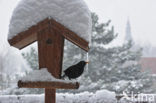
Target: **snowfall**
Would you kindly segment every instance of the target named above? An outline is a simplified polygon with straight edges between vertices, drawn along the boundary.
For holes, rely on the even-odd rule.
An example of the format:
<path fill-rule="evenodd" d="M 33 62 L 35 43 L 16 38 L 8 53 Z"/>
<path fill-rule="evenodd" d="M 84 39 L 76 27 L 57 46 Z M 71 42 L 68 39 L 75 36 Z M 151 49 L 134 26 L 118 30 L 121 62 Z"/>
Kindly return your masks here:
<path fill-rule="evenodd" d="M 56 103 L 115 103 L 116 99 L 115 98 L 115 94 L 111 92 L 109 92 L 105 90 L 101 91 L 97 91 L 94 95 L 93 93 L 85 92 L 77 94 L 63 93 L 65 94 L 61 93 L 58 93 L 56 96 Z M 0 96 L 0 103 L 44 103 L 44 94 L 40 95 L 31 95 L 15 96 Z"/>
<path fill-rule="evenodd" d="M 12 39 L 13 37 L 17 35 L 21 32 L 29 29 L 30 27 L 47 18 L 51 18 L 55 20 L 74 32 L 84 39 L 89 42 L 91 38 L 91 30 L 92 26 L 91 13 L 85 2 L 82 0 L 21 0 L 15 9 L 14 8 L 13 14 L 11 18 L 9 28 L 8 39 Z M 84 92 L 75 94 L 69 93 L 57 93 L 56 96 L 56 103 L 117 103 L 116 94 L 107 90 L 99 90 L 94 93 L 90 92 Z M 0 96 L 0 103 L 44 103 L 44 94 L 39 95 L 1 95 Z M 48 73 L 46 69 L 42 69 L 41 71 L 37 71 L 27 77 L 22 78 L 23 81 L 30 81 L 28 80 L 35 81 L 39 81 L 39 75 L 47 74 L 43 79 L 43 81 L 59 81 L 53 77 Z M 120 103 L 128 103 L 128 102 L 121 98 Z M 0 94 L 3 92 L 1 91 L 0 90 Z M 34 77 L 31 76 L 34 75 Z M 32 78 L 27 78 L 30 77 Z M 150 102 L 153 103 L 155 102 Z"/>
<path fill-rule="evenodd" d="M 91 13 L 88 7 L 84 1 L 82 0 L 21 0 L 15 9 L 14 9 L 12 17 L 10 21 L 8 37 L 8 39 L 11 39 L 19 33 L 28 29 L 32 26 L 37 24 L 38 22 L 42 21 L 47 18 L 52 18 L 74 32 L 78 35 L 83 38 L 89 42 L 91 38 L 90 39 L 91 30 L 92 26 Z"/>
<path fill-rule="evenodd" d="M 114 92 L 112 92 L 105 90 L 100 90 L 95 93 L 86 92 L 74 94 L 70 93 L 57 93 L 56 96 L 56 103 L 136 103 L 137 100 L 143 101 L 141 100 L 143 99 L 137 99 L 132 101 L 133 100 L 127 97 L 122 98 L 119 100 L 116 99 L 116 96 Z M 1 95 L 0 98 L 0 103 L 44 103 L 44 94 L 39 94 L 41 95 Z M 151 99 L 151 97 L 146 99 L 147 103 L 156 103 L 156 95 L 154 100 L 154 98 Z M 142 102 L 137 101 L 140 103 Z"/>
<path fill-rule="evenodd" d="M 50 80 L 51 82 L 54 81 L 67 83 L 71 83 L 71 81 L 67 80 L 56 79 L 55 77 L 51 75 L 52 74 L 48 72 L 47 68 L 42 68 L 39 70 L 34 70 L 25 76 L 24 75 L 21 79 L 20 77 L 21 81 L 26 82 L 32 82 L 45 81 L 49 82 Z"/>

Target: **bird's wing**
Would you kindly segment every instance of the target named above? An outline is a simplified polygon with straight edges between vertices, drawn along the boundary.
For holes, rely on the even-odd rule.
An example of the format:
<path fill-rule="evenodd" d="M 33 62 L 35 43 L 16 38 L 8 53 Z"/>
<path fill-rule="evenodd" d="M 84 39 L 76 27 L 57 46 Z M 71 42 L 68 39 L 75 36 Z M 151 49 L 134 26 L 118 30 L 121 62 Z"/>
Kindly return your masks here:
<path fill-rule="evenodd" d="M 69 72 L 74 70 L 75 65 L 69 67 L 63 72 Z"/>

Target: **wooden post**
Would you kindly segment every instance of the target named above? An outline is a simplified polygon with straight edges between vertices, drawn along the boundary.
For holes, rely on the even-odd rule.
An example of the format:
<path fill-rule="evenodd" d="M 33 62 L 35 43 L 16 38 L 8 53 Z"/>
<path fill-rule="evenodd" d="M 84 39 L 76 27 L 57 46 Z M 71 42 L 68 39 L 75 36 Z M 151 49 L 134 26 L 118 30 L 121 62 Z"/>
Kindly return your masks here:
<path fill-rule="evenodd" d="M 10 44 L 11 45 L 19 49 L 22 49 L 36 41 L 38 41 L 38 45 L 39 61 L 39 67 L 40 69 L 45 68 L 47 68 L 50 73 L 56 78 L 60 78 L 61 77 L 62 65 L 63 55 L 64 43 L 64 39 L 66 39 L 78 46 L 84 50 L 88 52 L 89 48 L 88 44 L 90 44 L 87 41 L 80 37 L 78 35 L 59 23 L 52 19 L 48 19 L 48 18 L 31 27 L 27 30 L 20 33 L 16 36 L 9 40 L 8 40 Z M 26 82 L 19 81 L 18 84 L 19 87 L 36 88 L 45 88 L 45 103 L 54 103 L 56 102 L 55 98 L 56 94 L 56 88 L 61 89 L 78 89 L 79 87 L 79 83 L 64 83 L 50 82 L 50 83 L 45 81 L 45 82 Z"/>
<path fill-rule="evenodd" d="M 49 29 L 45 29 L 39 32 L 37 37 L 38 43 L 39 62 L 39 66 L 40 70 L 42 68 L 47 68 L 48 70 L 54 77 L 59 78 L 61 77 L 62 66 L 63 54 L 64 42 L 64 38 L 59 32 L 59 31 L 51 29 L 52 28 L 47 28 Z M 56 101 L 56 89 L 45 89 L 45 103 L 55 103 Z"/>
<path fill-rule="evenodd" d="M 29 82 L 31 81 L 25 82 L 24 80 L 24 82 L 20 80 L 19 82 L 18 80 L 18 87 L 21 88 L 40 88 L 55 89 L 78 89 L 79 87 L 79 83 L 77 82 L 59 82 L 61 81 L 57 82 L 59 81 L 54 81 L 50 82 L 52 81 L 48 82 L 47 81 L 33 82 Z"/>

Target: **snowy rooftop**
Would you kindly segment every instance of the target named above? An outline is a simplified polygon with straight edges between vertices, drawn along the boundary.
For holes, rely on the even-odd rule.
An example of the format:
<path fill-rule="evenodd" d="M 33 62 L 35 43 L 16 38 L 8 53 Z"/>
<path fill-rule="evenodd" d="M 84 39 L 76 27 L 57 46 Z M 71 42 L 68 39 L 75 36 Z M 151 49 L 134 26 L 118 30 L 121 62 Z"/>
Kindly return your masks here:
<path fill-rule="evenodd" d="M 9 29 L 8 39 L 11 39 L 19 33 L 26 30 L 32 26 L 37 24 L 39 22 L 49 17 L 53 18 L 55 20 L 65 26 L 69 29 L 77 34 L 89 42 L 91 38 L 90 39 L 92 25 L 91 14 L 86 4 L 83 0 L 21 0 L 17 6 L 14 11 L 10 22 Z"/>

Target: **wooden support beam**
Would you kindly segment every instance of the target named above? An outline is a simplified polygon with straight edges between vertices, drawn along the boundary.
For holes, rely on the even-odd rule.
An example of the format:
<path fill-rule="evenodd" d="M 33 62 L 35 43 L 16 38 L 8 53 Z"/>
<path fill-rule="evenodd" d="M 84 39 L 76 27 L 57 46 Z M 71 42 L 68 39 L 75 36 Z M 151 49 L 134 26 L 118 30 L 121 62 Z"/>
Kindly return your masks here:
<path fill-rule="evenodd" d="M 80 37 L 75 33 L 64 26 L 52 19 L 50 19 L 50 25 L 51 23 L 50 27 L 55 30 L 57 30 L 62 33 L 60 34 L 64 36 L 64 38 L 65 38 L 73 43 L 78 46 L 82 49 L 86 51 L 89 51 L 89 42 L 88 42 L 82 38 Z"/>
<path fill-rule="evenodd" d="M 66 39 L 70 41 L 84 50 L 87 51 L 89 50 L 88 42 L 82 38 L 78 36 L 78 35 L 59 23 L 52 19 L 45 19 L 37 24 L 37 25 L 31 27 L 27 30 L 18 34 L 16 36 L 9 40 L 10 45 L 15 47 L 21 49 L 27 46 L 36 41 L 38 41 L 38 45 L 39 61 L 39 67 L 40 69 L 45 68 L 47 68 L 50 73 L 56 78 L 61 78 L 62 66 L 63 54 L 64 44 L 64 40 Z M 55 103 L 56 99 L 56 89 L 78 89 L 79 85 L 78 83 L 71 83 L 51 82 L 28 82 L 26 83 L 19 81 L 18 85 L 19 87 L 34 88 L 45 88 L 45 103 Z"/>
<path fill-rule="evenodd" d="M 33 26 L 27 30 L 22 32 L 18 34 L 16 34 L 18 35 L 9 40 L 8 41 L 10 45 L 15 47 L 19 49 L 22 49 L 27 46 L 31 44 L 37 40 L 37 33 L 43 30 L 44 29 L 48 28 L 49 26 L 49 19 L 45 19 L 45 20 L 40 22 L 36 25 Z"/>
<path fill-rule="evenodd" d="M 81 48 L 86 51 L 89 51 L 89 47 L 88 45 L 89 43 L 87 41 L 80 37 L 75 33 L 59 23 L 52 19 L 48 19 L 48 18 L 44 20 L 38 23 L 38 24 L 31 27 L 27 30 L 20 33 L 16 36 L 9 40 L 8 40 L 11 46 L 13 46 L 19 49 L 22 49 L 27 46 L 31 44 L 36 41 L 37 41 L 37 36 L 38 32 L 43 31 L 41 30 L 48 29 L 50 27 L 52 29 L 58 30 L 62 36 L 73 43 Z"/>
<path fill-rule="evenodd" d="M 18 83 L 18 87 L 21 88 L 39 88 L 54 89 L 78 89 L 79 87 L 79 83 L 77 82 L 73 83 L 73 82 L 68 83 L 60 82 L 25 82 L 19 81 Z"/>
<path fill-rule="evenodd" d="M 56 78 L 61 78 L 62 66 L 63 55 L 64 45 L 64 37 L 61 35 L 59 31 L 50 29 L 51 28 L 48 28 L 43 30 L 39 32 L 38 33 L 37 37 L 38 45 L 39 61 L 39 67 L 40 69 L 45 68 L 47 68 L 50 73 Z M 56 99 L 56 91 L 55 93 L 56 89 L 57 88 L 49 89 L 45 88 L 45 103 L 55 103 Z M 58 83 L 57 86 L 59 86 Z"/>
<path fill-rule="evenodd" d="M 45 89 L 45 103 L 56 103 L 56 89 Z"/>
<path fill-rule="evenodd" d="M 59 31 L 53 30 L 49 28 L 47 29 L 45 29 L 38 33 L 37 42 L 38 40 L 38 46 L 39 66 L 40 70 L 42 68 L 47 68 L 49 73 L 50 73 L 56 78 L 61 78 L 62 67 L 63 59 L 64 43 L 64 37 L 61 35 L 60 35 Z"/>

